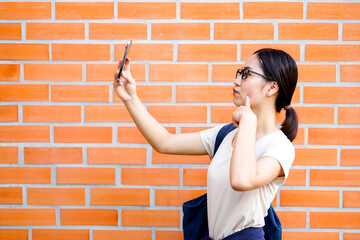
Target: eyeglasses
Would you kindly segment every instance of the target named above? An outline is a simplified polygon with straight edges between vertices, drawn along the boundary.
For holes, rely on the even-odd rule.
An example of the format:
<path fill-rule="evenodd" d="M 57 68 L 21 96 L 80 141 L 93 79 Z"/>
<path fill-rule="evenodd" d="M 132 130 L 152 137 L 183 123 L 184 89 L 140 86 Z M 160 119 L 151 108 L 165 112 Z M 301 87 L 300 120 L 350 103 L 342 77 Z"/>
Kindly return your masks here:
<path fill-rule="evenodd" d="M 273 80 L 261 74 L 251 70 L 248 68 L 241 68 L 243 69 L 238 69 L 236 73 L 236 78 L 235 78 L 236 80 L 239 76 L 240 75 L 242 80 L 248 79 L 246 78 L 250 75 L 248 74 L 251 73 L 256 74 L 268 80 L 273 81 Z"/>

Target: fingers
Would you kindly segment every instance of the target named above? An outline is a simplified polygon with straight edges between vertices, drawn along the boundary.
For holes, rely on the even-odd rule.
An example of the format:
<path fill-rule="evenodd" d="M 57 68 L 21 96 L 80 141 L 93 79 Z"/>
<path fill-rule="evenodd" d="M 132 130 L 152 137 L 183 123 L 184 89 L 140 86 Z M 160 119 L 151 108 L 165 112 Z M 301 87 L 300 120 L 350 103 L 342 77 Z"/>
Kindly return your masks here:
<path fill-rule="evenodd" d="M 245 106 L 250 108 L 250 100 L 249 96 L 246 96 L 245 102 Z"/>

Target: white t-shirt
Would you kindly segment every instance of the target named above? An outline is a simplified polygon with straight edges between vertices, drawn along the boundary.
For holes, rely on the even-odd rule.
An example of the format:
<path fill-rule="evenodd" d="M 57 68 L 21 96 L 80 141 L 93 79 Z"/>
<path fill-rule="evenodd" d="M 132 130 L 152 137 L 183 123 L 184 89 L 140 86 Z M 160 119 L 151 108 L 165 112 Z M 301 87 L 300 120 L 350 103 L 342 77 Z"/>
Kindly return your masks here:
<path fill-rule="evenodd" d="M 223 125 L 215 127 L 200 132 L 202 142 L 207 152 L 212 160 L 207 172 L 207 188 L 208 218 L 209 234 L 212 239 L 217 240 L 222 239 L 229 235 L 248 227 L 260 227 L 264 226 L 264 218 L 267 214 L 267 210 L 275 196 L 279 187 L 284 183 L 288 175 L 295 156 L 295 150 L 291 142 L 281 130 L 279 130 L 256 140 L 256 159 L 266 156 L 270 156 L 276 159 L 281 165 L 285 174 L 285 177 L 278 177 L 268 184 L 260 188 L 248 191 L 237 191 L 233 190 L 230 184 L 229 173 L 230 163 L 233 149 L 232 145 L 232 141 L 238 129 L 235 129 L 226 136 L 219 147 L 215 156 L 213 156 L 216 136 Z"/>

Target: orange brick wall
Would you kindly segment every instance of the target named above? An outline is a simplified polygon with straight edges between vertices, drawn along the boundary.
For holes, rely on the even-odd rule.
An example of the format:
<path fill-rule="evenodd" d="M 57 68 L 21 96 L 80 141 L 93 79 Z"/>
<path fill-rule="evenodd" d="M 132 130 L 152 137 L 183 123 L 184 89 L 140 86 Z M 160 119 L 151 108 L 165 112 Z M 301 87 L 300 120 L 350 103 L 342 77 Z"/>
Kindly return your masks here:
<path fill-rule="evenodd" d="M 360 240 L 360 1 L 306 0 L 270 1 L 190 1 L 186 0 L 152 1 L 43 1 L 0 1 L 0 240 L 26 240 L 64 239 L 83 240 L 140 239 L 151 240 L 182 239 L 181 207 L 182 202 L 204 193 L 206 184 L 206 170 L 209 160 L 207 156 L 173 156 L 155 153 L 138 131 L 126 110 L 113 91 L 112 78 L 118 61 L 122 56 L 127 39 L 135 40 L 131 50 L 133 76 L 137 81 L 139 94 L 149 112 L 153 115 L 172 133 L 193 132 L 231 121 L 231 113 L 234 109 L 231 90 L 236 70 L 257 49 L 268 46 L 283 49 L 292 55 L 299 67 L 299 81 L 292 103 L 299 116 L 299 133 L 295 140 L 296 158 L 288 180 L 273 202 L 284 227 L 283 240 Z M 283 113 L 278 118 L 280 123 Z"/>

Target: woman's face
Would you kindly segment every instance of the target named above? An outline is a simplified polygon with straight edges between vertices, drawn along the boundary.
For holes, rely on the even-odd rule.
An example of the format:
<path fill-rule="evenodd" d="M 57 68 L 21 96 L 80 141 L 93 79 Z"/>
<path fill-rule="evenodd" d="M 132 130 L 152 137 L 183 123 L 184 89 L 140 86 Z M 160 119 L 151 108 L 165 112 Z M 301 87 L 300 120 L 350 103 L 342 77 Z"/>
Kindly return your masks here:
<path fill-rule="evenodd" d="M 266 87 L 269 82 L 262 77 L 256 74 L 249 72 L 248 78 L 243 79 L 239 75 L 234 82 L 235 86 L 233 89 L 233 94 L 234 96 L 233 101 L 236 106 L 240 106 L 245 104 L 245 100 L 246 96 L 249 96 L 251 105 L 251 107 L 255 107 L 261 104 L 266 96 L 267 92 L 267 88 Z M 248 58 L 243 67 L 258 73 L 264 75 L 260 67 L 257 55 L 253 55 Z"/>

